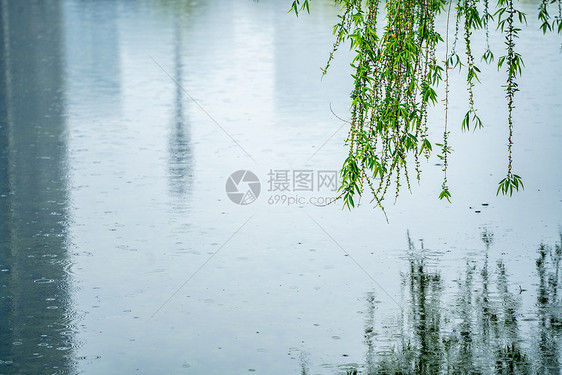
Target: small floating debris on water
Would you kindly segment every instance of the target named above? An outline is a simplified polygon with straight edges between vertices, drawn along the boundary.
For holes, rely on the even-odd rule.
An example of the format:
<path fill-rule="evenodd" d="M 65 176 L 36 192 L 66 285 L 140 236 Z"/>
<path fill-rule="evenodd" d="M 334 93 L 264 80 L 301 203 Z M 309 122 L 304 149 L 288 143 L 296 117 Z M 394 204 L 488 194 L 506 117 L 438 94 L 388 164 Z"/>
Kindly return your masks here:
<path fill-rule="evenodd" d="M 482 206 L 486 207 L 490 205 L 489 204 L 485 202 L 481 204 L 483 205 Z"/>
<path fill-rule="evenodd" d="M 42 277 L 42 278 L 34 280 L 34 283 L 46 284 L 53 283 L 54 281 L 53 279 L 49 279 Z"/>

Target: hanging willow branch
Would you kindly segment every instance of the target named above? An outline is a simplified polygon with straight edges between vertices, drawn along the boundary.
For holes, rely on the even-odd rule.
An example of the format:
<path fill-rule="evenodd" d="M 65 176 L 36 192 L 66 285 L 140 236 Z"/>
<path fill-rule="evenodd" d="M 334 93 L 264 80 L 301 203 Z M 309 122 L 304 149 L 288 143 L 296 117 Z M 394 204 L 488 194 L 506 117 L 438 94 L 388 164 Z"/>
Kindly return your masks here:
<path fill-rule="evenodd" d="M 437 95 L 434 88 L 441 77 L 442 68 L 436 63 L 435 48 L 441 38 L 435 30 L 434 18 L 446 2 L 442 1 L 433 2 L 430 7 L 426 2 L 389 0 L 385 5 L 387 22 L 383 30 L 382 37 L 378 36 L 376 24 L 380 5 L 379 0 L 371 0 L 364 3 L 357 1 L 342 2 L 344 6 L 341 21 L 336 27 L 337 45 L 345 37 L 351 40 L 352 48 L 357 52 L 353 63 L 355 84 L 351 97 L 351 126 L 346 142 L 349 152 L 341 171 L 343 182 L 341 189 L 344 204 L 350 208 L 355 206 L 354 197 L 362 194 L 364 188 L 369 189 L 377 205 L 384 209 L 382 203 L 390 187 L 394 184 L 394 197 L 397 198 L 402 185 L 410 186 L 410 175 L 407 165 L 409 159 L 413 162 L 416 173 L 416 179 L 420 179 L 419 156 L 429 157 L 432 146 L 428 139 L 427 112 L 428 105 L 437 102 Z"/>
<path fill-rule="evenodd" d="M 355 199 L 363 194 L 365 189 L 370 192 L 376 205 L 384 211 L 383 202 L 391 190 L 396 200 L 403 185 L 410 189 L 411 173 L 415 170 L 415 179 L 420 180 L 420 157 L 429 158 L 433 148 L 428 136 L 427 108 L 438 101 L 436 89 L 440 82 L 445 82 L 445 126 L 442 143 L 434 143 L 441 148 L 439 156 L 443 161 L 444 180 L 439 198 L 452 199 L 447 182 L 448 155 L 452 151 L 448 143 L 447 113 L 449 104 L 449 70 L 458 67 L 467 69 L 468 110 L 461 124 L 463 130 L 480 128 L 484 125 L 477 115 L 473 90 L 480 71 L 475 62 L 471 42 L 473 31 L 485 27 L 487 49 L 481 58 L 490 63 L 494 57 L 488 42 L 490 21 L 497 16 L 498 28 L 505 34 L 506 54 L 498 60 L 498 68 L 505 67 L 507 74 L 506 95 L 508 107 L 508 170 L 506 178 L 500 181 L 497 193 L 509 194 L 523 186 L 521 178 L 512 172 L 513 120 L 514 97 L 518 89 L 516 79 L 521 73 L 523 62 L 520 55 L 515 51 L 515 40 L 520 29 L 515 26 L 516 21 L 525 22 L 525 15 L 514 7 L 514 0 L 498 0 L 496 13 L 492 17 L 488 0 L 334 0 L 341 8 L 338 22 L 333 29 L 336 39 L 322 74 L 327 72 L 335 52 L 343 42 L 349 41 L 356 55 L 352 62 L 354 85 L 351 95 L 351 116 L 349 132 L 346 141 L 349 152 L 341 170 L 342 182 L 339 194 L 347 208 L 356 206 Z M 562 31 L 562 0 L 541 0 L 539 15 L 543 32 L 550 30 Z M 447 7 L 446 57 L 441 67 L 436 58 L 437 45 L 444 40 L 435 28 L 435 17 Z M 452 46 L 449 52 L 449 19 L 453 3 L 456 11 L 455 31 Z M 290 11 L 310 11 L 309 0 L 294 0 Z M 466 57 L 464 63 L 456 51 L 461 26 Z M 548 11 L 549 5 L 558 3 L 558 15 L 552 18 Z M 381 11 L 386 16 L 382 27 L 377 24 Z M 483 10 L 478 10 L 481 2 Z"/>
<path fill-rule="evenodd" d="M 518 86 L 516 80 L 517 76 L 522 74 L 523 61 L 520 54 L 516 53 L 514 40 L 518 37 L 518 33 L 520 29 L 514 26 L 515 19 L 516 15 L 520 22 L 526 22 L 525 14 L 514 8 L 513 0 L 499 0 L 498 4 L 500 7 L 496 14 L 498 17 L 498 27 L 505 35 L 506 54 L 498 59 L 498 68 L 506 66 L 507 75 L 506 96 L 508 104 L 508 126 L 509 130 L 508 143 L 508 165 L 507 176 L 501 180 L 498 187 L 497 194 L 499 193 L 512 195 L 513 191 L 524 187 L 521 177 L 512 172 L 513 121 L 514 97 L 518 90 Z"/>

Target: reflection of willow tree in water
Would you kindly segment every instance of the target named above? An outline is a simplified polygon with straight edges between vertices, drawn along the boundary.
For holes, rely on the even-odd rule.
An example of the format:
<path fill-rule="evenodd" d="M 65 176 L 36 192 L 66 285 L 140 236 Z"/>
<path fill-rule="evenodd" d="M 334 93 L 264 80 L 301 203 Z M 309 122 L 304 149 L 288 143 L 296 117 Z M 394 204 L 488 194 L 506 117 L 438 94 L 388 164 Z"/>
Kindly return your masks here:
<path fill-rule="evenodd" d="M 442 287 L 441 278 L 438 273 L 430 273 L 426 271 L 426 266 L 423 258 L 418 258 L 412 253 L 415 249 L 408 235 L 409 249 L 409 274 L 404 277 L 404 281 L 408 287 L 410 292 L 410 298 L 409 305 L 411 309 L 409 316 L 412 326 L 414 335 L 408 343 L 410 347 L 419 349 L 417 355 L 413 355 L 413 366 L 417 372 L 435 373 L 439 371 L 440 367 L 440 334 L 439 330 L 441 318 L 441 307 L 440 300 Z"/>
<path fill-rule="evenodd" d="M 536 262 L 536 265 L 539 277 L 539 289 L 537 299 L 539 326 L 539 334 L 538 351 L 542 354 L 540 357 L 540 371 L 544 373 L 555 374 L 560 374 L 562 365 L 560 357 L 562 334 L 562 300 L 558 294 L 561 274 L 560 271 L 562 255 L 562 233 L 561 235 L 561 244 L 556 244 L 554 250 L 543 244 L 539 248 L 539 256 Z"/>
<path fill-rule="evenodd" d="M 518 302 L 508 289 L 507 273 L 503 262 L 499 261 L 495 270 L 490 270 L 488 252 L 494 238 L 490 232 L 484 231 L 481 238 L 486 246 L 484 263 L 479 272 L 477 266 L 469 262 L 463 279 L 459 281 L 459 289 L 452 319 L 460 322 L 451 327 L 451 332 L 446 338 L 447 369 L 449 373 L 475 372 L 480 373 L 528 373 L 528 363 L 520 348 L 519 325 L 517 317 Z M 490 289 L 495 282 L 496 292 Z M 492 279 L 495 273 L 496 279 Z"/>
<path fill-rule="evenodd" d="M 403 290 L 402 313 L 399 322 L 399 332 L 384 333 L 390 338 L 399 337 L 393 349 L 384 351 L 377 347 L 375 337 L 382 341 L 381 332 L 375 332 L 376 301 L 373 292 L 367 295 L 368 306 L 365 325 L 366 361 L 364 366 L 345 366 L 347 374 L 560 374 L 560 341 L 562 337 L 562 309 L 558 290 L 561 276 L 562 248 L 556 244 L 555 251 L 541 244 L 537 266 L 539 279 L 538 302 L 538 337 L 530 338 L 522 336 L 519 318 L 521 314 L 518 299 L 509 289 L 508 273 L 503 262 L 499 260 L 495 267 L 490 268 L 488 256 L 489 249 L 493 242 L 493 235 L 485 230 L 481 235 L 486 248 L 483 264 L 479 267 L 471 260 L 457 282 L 458 290 L 452 299 L 452 305 L 444 303 L 445 292 L 443 280 L 439 272 L 430 270 L 423 252 L 415 249 L 409 237 L 408 271 L 402 275 Z M 537 331 L 533 326 L 531 332 Z"/>

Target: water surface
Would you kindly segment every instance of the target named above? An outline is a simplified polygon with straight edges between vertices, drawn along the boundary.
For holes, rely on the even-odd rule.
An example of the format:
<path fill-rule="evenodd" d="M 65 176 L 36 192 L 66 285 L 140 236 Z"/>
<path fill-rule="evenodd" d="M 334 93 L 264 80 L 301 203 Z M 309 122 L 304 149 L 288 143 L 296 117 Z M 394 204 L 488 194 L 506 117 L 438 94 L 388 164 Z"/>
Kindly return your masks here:
<path fill-rule="evenodd" d="M 331 32 L 337 13 L 329 1 L 316 3 L 310 16 L 293 17 L 283 1 L 64 1 L 0 2 L 2 26 L 0 113 L 0 373 L 54 373 L 319 374 L 392 372 L 448 373 L 454 368 L 491 374 L 515 367 L 519 373 L 560 373 L 560 294 L 561 156 L 560 37 L 536 32 L 535 5 L 522 4 L 529 14 L 529 28 L 522 31 L 519 45 L 527 66 L 516 97 L 515 170 L 524 177 L 525 189 L 510 199 L 495 196 L 496 185 L 505 172 L 507 130 L 503 78 L 494 67 L 481 66 L 485 83 L 476 90 L 476 103 L 486 128 L 473 133 L 460 134 L 460 122 L 467 106 L 463 75 L 454 75 L 450 121 L 457 125 L 451 136 L 453 152 L 449 177 L 454 204 L 438 201 L 441 173 L 437 158 L 425 164 L 422 184 L 404 192 L 396 204 L 387 203 L 388 220 L 365 199 L 354 212 L 342 211 L 339 204 L 321 208 L 308 203 L 310 198 L 329 198 L 336 194 L 329 189 L 271 191 L 271 172 L 336 171 L 344 160 L 346 127 L 329 109 L 346 119 L 351 85 L 350 54 L 342 47 L 328 75 L 321 81 L 320 72 L 333 41 Z M 243 207 L 231 202 L 224 191 L 228 175 L 243 168 L 254 172 L 262 184 L 259 198 Z M 438 143 L 443 114 L 439 107 L 431 114 Z M 503 43 L 501 37 L 491 40 L 498 56 Z M 306 200 L 289 205 L 289 198 Z"/>

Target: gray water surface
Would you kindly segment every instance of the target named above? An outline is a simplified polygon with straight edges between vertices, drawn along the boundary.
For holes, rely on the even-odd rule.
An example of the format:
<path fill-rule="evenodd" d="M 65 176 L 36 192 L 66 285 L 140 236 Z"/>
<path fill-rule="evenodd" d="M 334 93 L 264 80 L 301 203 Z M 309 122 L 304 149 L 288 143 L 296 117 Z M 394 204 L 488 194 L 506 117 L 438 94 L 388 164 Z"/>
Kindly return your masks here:
<path fill-rule="evenodd" d="M 319 178 L 338 170 L 347 154 L 344 144 L 347 126 L 331 112 L 348 119 L 351 53 L 341 47 L 328 75 L 319 79 L 334 38 L 330 35 L 338 16 L 330 1 L 315 1 L 310 15 L 287 15 L 290 1 L 140 1 L 0 1 L 0 374 L 225 374 L 452 373 L 518 373 L 559 374 L 562 361 L 561 293 L 562 157 L 560 36 L 539 33 L 534 4 L 522 3 L 530 21 L 517 42 L 526 64 L 516 98 L 514 168 L 524 179 L 526 189 L 510 198 L 495 196 L 496 186 L 506 171 L 507 114 L 502 73 L 480 62 L 483 83 L 474 93 L 485 129 L 461 134 L 460 123 L 467 107 L 464 75 L 453 73 L 449 120 L 452 125 L 449 181 L 454 203 L 438 201 L 442 171 L 437 158 L 423 163 L 422 182 L 387 204 L 388 219 L 365 198 L 352 213 L 341 209 L 340 203 L 320 208 L 313 204 L 337 196 L 329 183 L 322 187 Z M 250 170 L 259 178 L 261 191 L 255 202 L 244 206 L 233 203 L 224 191 L 228 177 L 237 170 Z M 438 143 L 444 116 L 441 105 L 431 112 L 432 140 Z M 494 31 L 491 44 L 498 57 L 504 42 Z M 311 187 L 295 175 L 315 178 Z"/>

